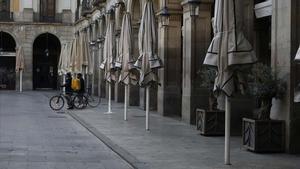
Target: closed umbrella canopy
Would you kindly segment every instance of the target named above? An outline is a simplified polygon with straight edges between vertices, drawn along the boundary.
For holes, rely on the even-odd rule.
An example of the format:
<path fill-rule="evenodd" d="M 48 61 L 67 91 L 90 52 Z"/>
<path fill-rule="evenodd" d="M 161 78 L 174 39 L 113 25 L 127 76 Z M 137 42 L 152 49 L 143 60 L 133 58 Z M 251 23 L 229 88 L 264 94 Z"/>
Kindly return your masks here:
<path fill-rule="evenodd" d="M 72 46 L 72 53 L 71 64 L 71 68 L 73 73 L 82 73 L 82 47 L 81 47 L 82 45 L 81 40 L 82 36 L 79 34 L 81 33 L 79 33 L 74 40 Z"/>
<path fill-rule="evenodd" d="M 108 26 L 106 32 L 104 46 L 103 62 L 101 63 L 100 68 L 103 70 L 105 70 L 105 80 L 109 82 L 114 81 L 115 81 L 115 74 L 114 76 L 115 68 L 115 39 L 114 28 L 114 24 L 109 18 L 108 20 Z"/>
<path fill-rule="evenodd" d="M 87 48 L 86 54 L 87 54 L 86 58 L 87 60 L 87 73 L 89 74 L 93 74 L 94 70 L 93 63 L 94 65 L 94 59 L 93 54 L 91 49 L 90 51 L 90 44 L 95 45 L 95 44 L 92 40 L 96 37 L 93 37 L 93 28 L 91 25 L 88 29 L 85 40 L 86 50 Z"/>
<path fill-rule="evenodd" d="M 69 70 L 74 73 L 75 67 L 75 60 L 77 53 L 76 54 L 77 50 L 76 44 L 77 42 L 77 36 L 76 38 L 72 40 L 70 47 L 71 46 L 70 52 L 71 50 L 70 57 L 70 61 Z"/>
<path fill-rule="evenodd" d="M 157 75 L 156 70 L 157 69 L 162 67 L 162 63 L 160 59 L 156 54 L 157 47 L 157 43 L 155 17 L 154 9 L 152 0 L 147 0 L 147 1 L 144 7 L 142 18 L 139 31 L 139 57 L 134 66 L 137 67 L 140 72 L 140 76 L 139 83 L 142 86 L 146 86 L 152 83 L 157 83 L 158 79 Z"/>
<path fill-rule="evenodd" d="M 24 70 L 24 64 L 25 66 L 24 59 L 24 52 L 22 47 L 21 46 L 17 48 L 16 55 L 16 72 L 18 72 Z"/>
<path fill-rule="evenodd" d="M 68 43 L 63 44 L 61 51 L 60 57 L 59 60 L 58 69 L 58 73 L 61 75 L 66 74 L 66 73 L 71 71 L 70 68 L 71 51 L 72 43 L 68 42 Z"/>
<path fill-rule="evenodd" d="M 206 56 L 203 64 L 214 66 L 218 68 L 218 73 L 217 77 L 215 81 L 215 90 L 221 91 L 228 96 L 231 96 L 234 91 L 233 77 L 233 73 L 232 68 L 234 65 L 247 64 L 253 63 L 257 61 L 253 49 L 251 45 L 244 36 L 242 31 L 243 11 L 243 0 L 215 0 L 215 13 L 213 25 L 215 35 L 210 45 Z"/>
<path fill-rule="evenodd" d="M 132 32 L 131 17 L 129 12 L 128 12 L 123 16 L 122 26 L 119 44 L 119 50 L 118 56 L 116 62 L 116 67 L 120 68 L 121 72 L 119 78 L 119 82 L 121 82 L 127 85 L 132 84 L 137 84 L 137 78 L 132 72 L 134 67 L 133 66 L 134 62 L 132 46 Z"/>
<path fill-rule="evenodd" d="M 299 48 L 296 55 L 295 60 L 300 60 L 300 46 Z"/>

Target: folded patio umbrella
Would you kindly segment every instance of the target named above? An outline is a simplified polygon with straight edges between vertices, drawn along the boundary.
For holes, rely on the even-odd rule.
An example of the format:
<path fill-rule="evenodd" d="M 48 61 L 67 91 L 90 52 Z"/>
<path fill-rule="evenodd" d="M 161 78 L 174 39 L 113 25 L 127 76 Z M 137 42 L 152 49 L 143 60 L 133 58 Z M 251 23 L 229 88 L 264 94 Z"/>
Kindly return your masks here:
<path fill-rule="evenodd" d="M 24 52 L 22 47 L 20 45 L 17 49 L 16 54 L 16 64 L 15 69 L 16 67 L 16 72 L 19 72 L 20 74 L 20 92 L 22 92 L 23 82 L 22 84 L 23 79 L 22 81 L 23 77 L 23 72 L 25 67 L 24 58 Z"/>
<path fill-rule="evenodd" d="M 116 58 L 115 53 L 116 47 L 115 42 L 114 25 L 113 21 L 110 20 L 110 18 L 108 18 L 108 26 L 106 32 L 104 46 L 103 61 L 100 66 L 100 70 L 101 69 L 105 71 L 105 75 L 104 79 L 109 83 L 109 87 L 108 96 L 109 94 L 108 101 L 108 112 L 105 114 L 110 114 L 112 113 L 111 108 L 111 92 L 112 82 L 116 80 L 115 75 L 115 62 Z"/>
<path fill-rule="evenodd" d="M 23 46 L 22 48 L 21 46 L 17 48 L 16 55 L 16 72 L 18 72 L 24 70 L 25 65 L 24 60 L 24 55 Z"/>
<path fill-rule="evenodd" d="M 233 70 L 236 66 L 253 63 L 257 61 L 256 57 L 252 48 L 252 47 L 245 37 L 242 31 L 243 21 L 243 0 L 215 0 L 215 10 L 213 26 L 214 30 L 214 37 L 209 48 L 206 56 L 204 62 L 204 64 L 213 66 L 218 68 L 218 72 L 217 76 L 215 80 L 215 86 L 214 90 L 231 97 L 234 92 Z M 228 98 L 226 96 L 225 112 L 226 110 L 225 125 L 225 164 L 230 164 L 230 104 Z"/>
<path fill-rule="evenodd" d="M 111 82 L 116 80 L 115 75 L 115 62 L 116 58 L 115 53 L 116 48 L 115 41 L 114 27 L 114 23 L 109 19 L 105 37 L 104 48 L 103 61 L 100 66 L 100 70 L 101 69 L 105 71 L 105 79 L 107 82 Z"/>
<path fill-rule="evenodd" d="M 157 29 L 155 22 L 155 16 L 153 4 L 152 0 L 147 0 L 144 7 L 143 12 L 142 18 L 140 26 L 138 38 L 139 46 L 139 57 L 134 66 L 138 69 L 140 74 L 139 79 L 139 83 L 141 87 L 146 87 L 146 130 L 149 130 L 149 117 L 150 87 L 153 84 L 157 84 L 158 82 L 157 69 L 162 68 L 162 63 L 159 57 L 156 55 L 157 45 L 156 29 Z"/>
<path fill-rule="evenodd" d="M 159 57 L 158 57 L 156 53 L 157 49 L 157 40 L 155 18 L 154 8 L 152 0 L 147 0 L 147 1 L 144 7 L 142 18 L 140 26 L 138 38 L 139 46 L 139 55 L 138 59 L 134 65 L 139 71 L 140 74 L 139 81 L 140 86 L 147 86 L 151 84 L 152 83 L 157 83 L 158 79 L 156 70 L 162 67 L 163 66 L 161 61 Z"/>
<path fill-rule="evenodd" d="M 68 42 L 64 44 L 63 43 L 60 55 L 58 67 L 58 71 L 59 75 L 63 75 L 71 71 L 70 68 L 71 49 L 71 47 L 72 43 Z"/>
<path fill-rule="evenodd" d="M 124 120 L 127 120 L 127 111 L 129 96 L 129 92 L 128 94 L 129 88 L 129 84 L 133 84 L 136 85 L 137 83 L 137 77 L 134 73 L 134 65 L 133 67 L 134 62 L 132 46 L 132 33 L 131 16 L 129 12 L 126 12 L 126 13 L 123 17 L 121 32 L 119 44 L 118 56 L 116 62 L 116 67 L 121 69 L 121 71 L 119 77 L 119 82 L 125 84 L 125 88 L 124 111 Z"/>
<path fill-rule="evenodd" d="M 122 25 L 118 50 L 118 57 L 116 58 L 115 67 L 121 69 L 121 71 L 119 77 L 119 82 L 123 83 L 126 85 L 132 84 L 136 85 L 137 83 L 137 77 L 135 73 L 134 75 L 134 62 L 132 44 L 132 33 L 131 16 L 129 12 L 127 12 L 123 17 Z"/>

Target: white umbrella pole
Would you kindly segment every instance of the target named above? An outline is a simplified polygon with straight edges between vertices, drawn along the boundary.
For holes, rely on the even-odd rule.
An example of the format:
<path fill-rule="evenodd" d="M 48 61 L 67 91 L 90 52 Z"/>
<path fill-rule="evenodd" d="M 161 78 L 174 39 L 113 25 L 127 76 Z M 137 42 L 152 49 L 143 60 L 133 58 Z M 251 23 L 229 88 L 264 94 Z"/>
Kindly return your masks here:
<path fill-rule="evenodd" d="M 23 80 L 23 70 L 20 70 L 20 91 L 21 93 L 23 89 L 22 88 L 23 84 L 22 80 L 23 82 L 22 78 Z"/>
<path fill-rule="evenodd" d="M 150 96 L 150 86 L 147 86 L 146 89 L 146 130 L 149 130 L 149 110 Z"/>
<path fill-rule="evenodd" d="M 127 85 L 125 85 L 125 91 L 124 106 L 124 120 L 127 121 L 127 116 L 128 102 L 128 90 L 129 86 Z"/>
<path fill-rule="evenodd" d="M 226 95 L 225 100 L 225 156 L 224 154 L 225 158 L 225 163 L 226 165 L 230 165 L 230 129 L 231 113 L 231 104 L 228 97 Z"/>
<path fill-rule="evenodd" d="M 108 93 L 109 91 L 108 95 L 109 93 L 108 102 L 108 112 L 105 114 L 111 114 L 112 113 L 111 108 L 111 83 L 109 83 L 109 89 Z"/>

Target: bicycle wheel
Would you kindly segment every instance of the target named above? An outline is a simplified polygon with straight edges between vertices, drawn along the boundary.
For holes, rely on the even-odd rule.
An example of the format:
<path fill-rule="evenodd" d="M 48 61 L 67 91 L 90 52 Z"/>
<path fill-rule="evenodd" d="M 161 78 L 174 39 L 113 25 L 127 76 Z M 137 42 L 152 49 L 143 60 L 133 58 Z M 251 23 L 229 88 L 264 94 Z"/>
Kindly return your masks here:
<path fill-rule="evenodd" d="M 97 96 L 88 95 L 87 98 L 88 104 L 89 106 L 94 108 L 95 107 L 96 107 L 100 104 L 101 100 L 101 98 Z"/>
<path fill-rule="evenodd" d="M 50 106 L 52 110 L 56 111 L 61 110 L 64 106 L 65 102 L 63 97 L 58 95 L 56 96 L 54 96 L 50 98 L 49 105 Z"/>
<path fill-rule="evenodd" d="M 87 98 L 84 96 L 80 95 L 76 95 L 73 99 L 73 104 L 76 109 L 82 109 L 86 107 L 87 105 Z"/>

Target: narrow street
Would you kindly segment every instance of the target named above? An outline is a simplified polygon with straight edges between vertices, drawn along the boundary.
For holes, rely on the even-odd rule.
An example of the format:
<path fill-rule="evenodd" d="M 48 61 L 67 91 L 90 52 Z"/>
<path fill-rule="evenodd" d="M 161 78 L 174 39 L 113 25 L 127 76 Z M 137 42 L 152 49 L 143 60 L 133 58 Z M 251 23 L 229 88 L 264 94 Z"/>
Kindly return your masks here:
<path fill-rule="evenodd" d="M 10 92 L 0 91 L 0 169 L 130 169 L 132 167 L 106 146 L 71 117 L 65 113 L 58 114 L 54 113 L 49 107 L 48 102 L 48 96 L 53 94 L 46 92 L 25 92 L 21 94 L 14 91 Z"/>

